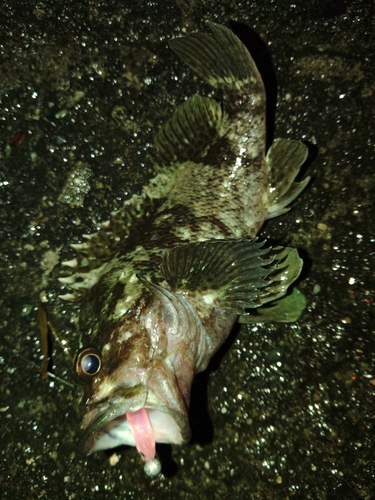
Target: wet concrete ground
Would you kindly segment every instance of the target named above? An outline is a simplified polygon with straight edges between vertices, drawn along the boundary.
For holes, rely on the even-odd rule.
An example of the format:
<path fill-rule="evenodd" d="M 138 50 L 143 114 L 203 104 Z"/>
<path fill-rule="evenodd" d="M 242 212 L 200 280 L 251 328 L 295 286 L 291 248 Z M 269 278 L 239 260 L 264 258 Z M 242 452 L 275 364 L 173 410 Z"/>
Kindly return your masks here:
<path fill-rule="evenodd" d="M 375 499 L 374 430 L 375 403 L 374 268 L 375 239 L 374 204 L 374 93 L 373 66 L 375 11 L 372 1 L 290 2 L 271 1 L 163 2 L 153 1 L 17 2 L 4 1 L 1 7 L 0 47 L 1 57 L 0 105 L 0 248 L 2 290 L 0 312 L 0 497 L 6 499 L 139 499 L 207 498 L 212 499 Z M 167 41 L 185 29 L 202 28 L 206 18 L 232 27 L 251 50 L 265 79 L 269 98 L 269 135 L 306 140 L 311 146 L 311 161 L 306 172 L 314 178 L 288 214 L 267 223 L 261 236 L 300 248 L 306 264 L 299 286 L 308 299 L 308 308 L 296 324 L 276 324 L 237 329 L 194 385 L 191 415 L 193 441 L 185 447 L 160 447 L 159 453 L 164 465 L 163 475 L 154 481 L 146 477 L 136 450 L 121 449 L 118 463 L 112 467 L 104 452 L 88 458 L 79 455 L 79 422 L 71 389 L 61 383 L 43 380 L 38 371 L 41 355 L 36 309 L 41 300 L 59 331 L 76 347 L 77 308 L 57 298 L 65 290 L 56 281 L 61 272 L 60 262 L 74 256 L 68 244 L 80 242 L 82 234 L 92 232 L 152 175 L 152 165 L 146 154 L 155 132 L 187 95 L 208 91 L 168 48 Z M 55 346 L 53 372 L 72 383 L 72 369 L 59 347 Z"/>

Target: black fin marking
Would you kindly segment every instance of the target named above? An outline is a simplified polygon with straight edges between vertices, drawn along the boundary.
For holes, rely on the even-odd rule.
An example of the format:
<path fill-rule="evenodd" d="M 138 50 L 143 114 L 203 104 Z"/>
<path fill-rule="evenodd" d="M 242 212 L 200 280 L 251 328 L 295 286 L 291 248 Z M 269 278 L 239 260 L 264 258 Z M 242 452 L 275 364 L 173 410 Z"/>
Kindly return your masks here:
<path fill-rule="evenodd" d="M 269 206 L 267 220 L 280 215 L 290 210 L 287 207 L 300 193 L 306 186 L 310 179 L 310 176 L 299 183 L 293 181 L 299 172 L 301 167 L 306 160 L 308 155 L 308 148 L 301 141 L 282 139 L 277 139 L 272 145 L 269 150 L 266 158 L 269 174 Z"/>
<path fill-rule="evenodd" d="M 254 308 L 284 295 L 288 287 L 298 276 L 302 267 L 302 262 L 295 249 L 281 247 L 271 248 L 263 248 L 264 242 L 244 240 L 216 240 L 189 244 L 175 248 L 164 255 L 160 271 L 174 292 L 181 293 L 191 293 L 200 294 L 205 302 L 219 308 L 234 310 L 239 314 L 244 314 L 247 308 Z"/>
<path fill-rule="evenodd" d="M 154 160 L 160 167 L 169 166 L 174 163 L 183 163 L 189 160 L 194 161 L 198 160 L 197 156 L 201 156 L 205 149 L 211 145 L 217 137 L 223 135 L 223 127 L 224 115 L 220 104 L 214 100 L 196 95 L 185 103 L 175 111 L 172 117 L 161 129 L 155 137 L 155 144 L 158 151 L 158 155 Z"/>
<path fill-rule="evenodd" d="M 238 38 L 226 27 L 210 22 L 206 23 L 212 35 L 199 32 L 191 34 L 185 37 L 175 39 L 170 42 L 171 49 L 204 80 L 214 88 L 225 90 L 241 90 L 246 87 L 247 92 L 254 94 L 264 93 L 263 84 L 255 64 L 246 48 Z"/>
<path fill-rule="evenodd" d="M 268 322 L 294 322 L 298 320 L 306 306 L 307 302 L 305 297 L 296 287 L 291 294 L 268 303 L 266 305 L 250 311 L 246 315 L 241 315 L 238 321 L 242 324 L 250 324 Z"/>

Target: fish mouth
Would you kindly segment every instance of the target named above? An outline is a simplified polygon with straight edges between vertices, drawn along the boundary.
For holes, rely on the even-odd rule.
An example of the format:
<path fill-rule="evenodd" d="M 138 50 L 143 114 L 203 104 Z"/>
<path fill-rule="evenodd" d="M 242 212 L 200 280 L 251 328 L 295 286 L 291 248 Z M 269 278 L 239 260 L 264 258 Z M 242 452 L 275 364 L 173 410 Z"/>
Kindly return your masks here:
<path fill-rule="evenodd" d="M 155 443 L 180 444 L 188 442 L 191 436 L 187 412 L 184 404 L 182 408 L 171 408 L 144 385 L 140 385 L 124 391 L 122 395 L 116 395 L 90 409 L 84 419 L 81 446 L 84 453 L 89 455 L 97 451 L 111 449 L 124 445 L 135 446 L 146 461 L 153 459 L 155 455 Z"/>

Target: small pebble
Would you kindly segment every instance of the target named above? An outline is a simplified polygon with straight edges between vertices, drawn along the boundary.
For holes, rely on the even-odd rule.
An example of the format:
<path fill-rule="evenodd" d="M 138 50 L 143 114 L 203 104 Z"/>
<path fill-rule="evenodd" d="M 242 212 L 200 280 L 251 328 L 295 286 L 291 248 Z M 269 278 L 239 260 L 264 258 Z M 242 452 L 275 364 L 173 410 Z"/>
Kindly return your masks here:
<path fill-rule="evenodd" d="M 284 350 L 280 347 L 275 347 L 275 348 L 267 352 L 265 352 L 265 356 L 270 360 L 272 361 L 276 361 L 280 360 L 283 356 L 284 354 Z"/>
<path fill-rule="evenodd" d="M 120 460 L 119 456 L 115 453 L 113 453 L 109 458 L 109 462 L 111 466 L 115 466 L 119 461 Z"/>

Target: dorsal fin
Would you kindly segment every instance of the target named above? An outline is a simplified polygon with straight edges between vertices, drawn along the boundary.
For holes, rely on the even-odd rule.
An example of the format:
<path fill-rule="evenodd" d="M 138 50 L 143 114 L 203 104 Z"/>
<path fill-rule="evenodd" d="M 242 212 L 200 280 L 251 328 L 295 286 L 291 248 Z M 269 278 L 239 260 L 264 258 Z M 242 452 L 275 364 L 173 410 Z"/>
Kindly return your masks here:
<path fill-rule="evenodd" d="M 216 139 L 224 134 L 223 125 L 225 120 L 225 116 L 219 103 L 212 99 L 196 95 L 185 103 L 175 111 L 172 117 L 160 130 L 155 138 L 155 144 L 158 151 L 158 155 L 154 160 L 159 167 L 169 166 L 173 164 L 180 164 L 189 160 L 198 162 L 199 158 Z"/>
<path fill-rule="evenodd" d="M 64 262 L 64 265 L 75 268 L 82 271 L 83 268 L 87 271 L 101 266 L 112 258 L 117 253 L 119 242 L 123 241 L 130 233 L 132 225 L 145 213 L 152 208 L 152 201 L 148 196 L 134 195 L 131 199 L 126 201 L 122 209 L 116 212 L 112 212 L 111 217 L 108 221 L 102 224 L 98 232 L 88 235 L 84 235 L 86 242 L 70 245 L 77 251 L 77 262 L 72 261 Z"/>
<path fill-rule="evenodd" d="M 111 214 L 110 220 L 102 224 L 98 232 L 84 236 L 87 241 L 79 244 L 74 244 L 70 246 L 76 250 L 76 257 L 69 261 L 65 261 L 61 264 L 71 268 L 73 274 L 59 278 L 60 282 L 75 290 L 72 294 L 61 295 L 61 299 L 74 300 L 79 299 L 81 295 L 96 284 L 103 272 L 104 266 L 114 258 L 123 246 L 126 239 L 132 232 L 142 217 L 147 215 L 159 203 L 159 199 L 169 190 L 168 182 L 164 182 L 163 175 L 159 174 L 144 189 L 141 195 L 134 195 L 124 203 L 123 208 Z"/>

